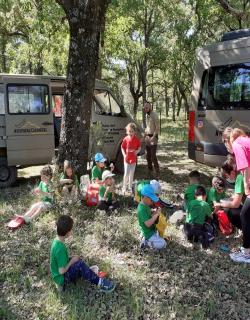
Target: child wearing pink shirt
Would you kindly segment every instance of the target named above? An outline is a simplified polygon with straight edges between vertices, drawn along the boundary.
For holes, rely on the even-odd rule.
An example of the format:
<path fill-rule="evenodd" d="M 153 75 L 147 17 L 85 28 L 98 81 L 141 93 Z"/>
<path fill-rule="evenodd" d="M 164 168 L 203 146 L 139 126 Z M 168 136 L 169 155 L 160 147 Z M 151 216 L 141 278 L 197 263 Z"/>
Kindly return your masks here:
<path fill-rule="evenodd" d="M 236 128 L 231 131 L 230 136 L 230 141 L 229 143 L 235 156 L 237 169 L 239 172 L 240 170 L 244 177 L 244 187 L 245 193 L 247 197 L 242 208 L 240 215 L 241 222 L 242 226 L 243 238 L 243 246 L 239 252 L 234 253 L 230 254 L 231 259 L 235 261 L 240 262 L 250 263 L 250 139 L 243 130 Z"/>

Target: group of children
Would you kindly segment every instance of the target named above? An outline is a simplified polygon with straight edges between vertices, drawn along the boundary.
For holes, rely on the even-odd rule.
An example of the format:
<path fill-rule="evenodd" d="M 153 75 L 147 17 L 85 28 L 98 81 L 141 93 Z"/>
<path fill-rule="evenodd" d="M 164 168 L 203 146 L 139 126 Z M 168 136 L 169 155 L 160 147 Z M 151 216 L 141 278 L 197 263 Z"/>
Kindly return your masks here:
<path fill-rule="evenodd" d="M 141 244 L 141 248 L 149 247 L 156 249 L 161 249 L 165 248 L 167 242 L 163 235 L 160 236 L 156 226 L 162 211 L 162 206 L 170 206 L 170 204 L 160 199 L 161 187 L 158 181 L 154 180 L 141 180 L 132 191 L 135 168 L 137 160 L 137 156 L 141 149 L 140 140 L 135 136 L 136 126 L 132 122 L 126 126 L 127 135 L 120 146 L 124 157 L 124 172 L 122 192 L 123 194 L 128 191 L 134 193 L 135 199 L 138 203 L 137 212 L 137 217 L 142 236 Z M 219 177 L 214 177 L 212 181 L 212 189 L 206 190 L 200 183 L 200 175 L 198 171 L 192 171 L 189 175 L 190 184 L 185 191 L 184 202 L 183 207 L 186 212 L 186 219 L 183 230 L 188 241 L 196 242 L 200 242 L 203 248 L 207 249 L 212 238 L 205 224 L 211 222 L 217 210 L 217 204 L 220 200 L 225 198 L 225 184 L 223 179 Z M 63 289 L 70 283 L 74 282 L 79 278 L 83 278 L 98 286 L 102 290 L 108 292 L 114 290 L 115 286 L 114 282 L 102 277 L 92 268 L 87 266 L 79 256 L 70 257 L 66 246 L 65 241 L 71 234 L 73 226 L 73 221 L 71 217 L 67 215 L 61 215 L 57 222 L 57 237 L 53 241 L 51 246 L 50 261 L 50 266 L 52 278 L 59 288 Z M 119 206 L 116 196 L 114 173 L 114 166 L 106 167 L 106 159 L 101 153 L 97 153 L 94 158 L 95 164 L 91 171 L 91 181 L 99 185 L 99 197 L 98 208 L 107 212 L 114 210 Z M 45 210 L 49 209 L 53 204 L 53 196 L 52 171 L 51 167 L 47 166 L 41 170 L 41 181 L 38 187 L 33 191 L 41 199 L 29 209 L 22 218 L 27 222 Z M 60 190 L 62 197 L 77 199 L 80 193 L 79 182 L 77 176 L 74 172 L 73 168 L 69 161 L 65 161 L 63 171 L 59 179 Z"/>

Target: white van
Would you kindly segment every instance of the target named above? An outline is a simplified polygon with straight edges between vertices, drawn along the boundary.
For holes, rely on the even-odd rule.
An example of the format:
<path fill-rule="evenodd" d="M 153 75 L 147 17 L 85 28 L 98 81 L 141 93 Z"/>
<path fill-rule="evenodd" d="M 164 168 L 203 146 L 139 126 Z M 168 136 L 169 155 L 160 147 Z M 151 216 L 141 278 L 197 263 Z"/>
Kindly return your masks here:
<path fill-rule="evenodd" d="M 189 133 L 188 150 L 189 158 L 202 163 L 212 166 L 220 166 L 227 154 L 227 150 L 222 142 L 222 133 L 227 126 L 241 128 L 250 135 L 250 29 L 245 29 L 226 33 L 222 38 L 221 42 L 213 44 L 197 50 L 197 58 L 194 76 L 190 107 L 189 112 Z"/>
<path fill-rule="evenodd" d="M 59 140 L 61 120 L 61 110 L 63 99 L 63 93 L 65 81 L 64 77 L 37 76 L 31 75 L 16 75 L 0 74 L 0 187 L 6 187 L 11 185 L 16 181 L 17 175 L 17 167 L 21 167 L 49 163 L 55 155 L 55 147 L 57 147 Z M 117 162 L 116 167 L 122 171 L 123 161 L 120 146 L 122 140 L 125 135 L 125 126 L 130 122 L 135 122 L 124 110 L 124 108 L 115 98 L 109 87 L 102 81 L 97 80 L 95 86 L 92 108 L 92 119 L 89 156 L 90 159 L 96 151 L 103 152 L 107 157 L 111 161 Z M 139 131 L 138 133 L 141 137 L 142 128 L 137 124 Z"/>

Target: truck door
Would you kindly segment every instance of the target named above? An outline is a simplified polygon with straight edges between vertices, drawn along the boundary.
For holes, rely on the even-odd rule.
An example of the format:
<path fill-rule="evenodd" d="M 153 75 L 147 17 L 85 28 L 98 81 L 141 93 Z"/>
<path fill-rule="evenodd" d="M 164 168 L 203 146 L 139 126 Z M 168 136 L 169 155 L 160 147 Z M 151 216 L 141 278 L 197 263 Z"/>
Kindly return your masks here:
<path fill-rule="evenodd" d="M 120 146 L 120 143 L 125 134 L 125 127 L 128 122 L 128 118 L 122 112 L 119 105 L 112 95 L 108 90 L 104 89 L 95 89 L 94 94 L 93 108 L 92 115 L 92 122 L 94 126 L 97 126 L 97 133 L 98 131 L 102 142 L 99 143 L 103 146 L 103 150 L 100 150 L 100 146 L 98 146 L 98 140 L 91 144 L 92 145 L 91 156 L 98 150 L 103 151 L 106 156 L 111 160 L 115 160 Z M 95 141 L 97 137 L 95 133 Z"/>
<path fill-rule="evenodd" d="M 17 165 L 36 165 L 50 162 L 54 154 L 54 131 L 53 116 L 51 108 L 49 80 L 36 78 L 34 79 L 21 78 L 19 77 L 15 79 L 11 78 L 5 78 L 6 86 L 6 96 L 7 100 L 6 121 L 7 151 L 8 166 Z"/>

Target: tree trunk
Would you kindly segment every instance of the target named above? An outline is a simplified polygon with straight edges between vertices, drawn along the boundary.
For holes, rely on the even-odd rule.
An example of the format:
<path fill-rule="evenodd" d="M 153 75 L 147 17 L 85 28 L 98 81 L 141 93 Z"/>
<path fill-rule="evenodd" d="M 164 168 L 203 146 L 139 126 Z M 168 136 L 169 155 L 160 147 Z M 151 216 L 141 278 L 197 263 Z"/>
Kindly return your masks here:
<path fill-rule="evenodd" d="M 172 109 L 172 119 L 175 123 L 176 119 L 175 115 L 176 103 L 176 84 L 174 84 L 173 94 Z"/>
<path fill-rule="evenodd" d="M 169 115 L 169 105 L 168 90 L 167 83 L 164 79 L 164 91 L 165 107 L 166 117 L 170 116 Z"/>
<path fill-rule="evenodd" d="M 7 68 L 6 53 L 6 40 L 4 36 L 2 36 L 1 43 L 1 71 L 2 73 L 6 73 L 8 72 Z"/>
<path fill-rule="evenodd" d="M 148 61 L 144 60 L 142 65 L 141 66 L 141 72 L 142 88 L 143 96 L 142 94 L 143 100 L 143 106 L 147 100 L 147 62 Z M 145 129 L 146 125 L 146 117 L 145 112 L 142 112 L 143 116 L 143 126 Z"/>
<path fill-rule="evenodd" d="M 72 161 L 74 168 L 78 174 L 82 174 L 86 172 L 88 159 L 89 141 L 89 137 L 93 92 L 95 81 L 95 74 L 97 69 L 98 61 L 99 46 L 101 22 L 107 8 L 109 0 L 94 0 L 90 1 L 82 0 L 75 1 L 67 0 L 56 0 L 63 8 L 66 14 L 69 24 L 70 30 L 70 42 L 67 75 L 64 97 L 64 107 L 62 113 L 62 120 L 58 159 L 59 166 L 66 159 Z"/>

